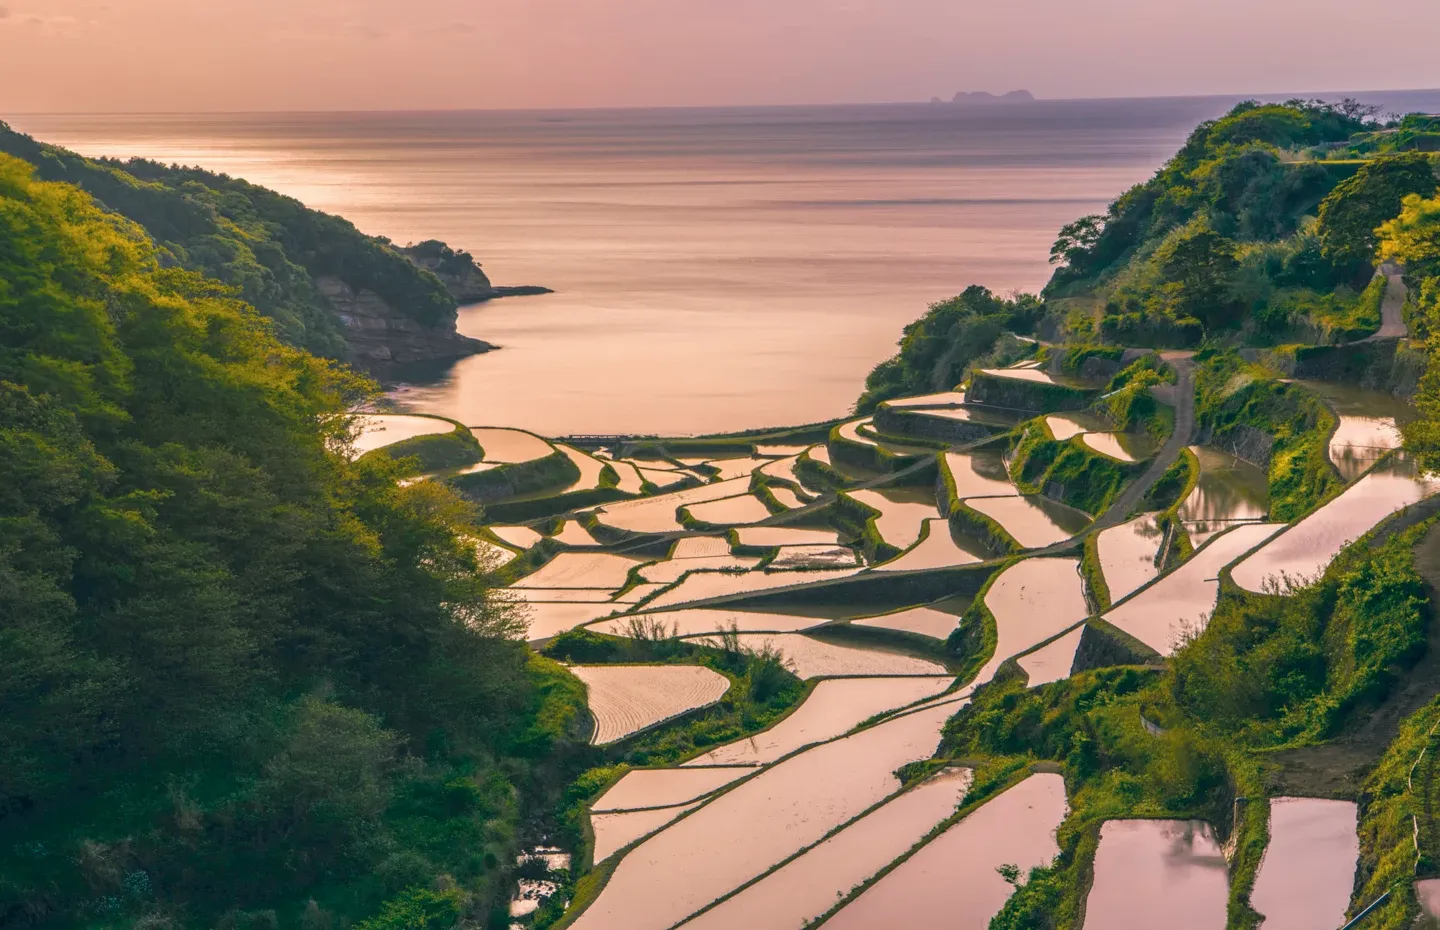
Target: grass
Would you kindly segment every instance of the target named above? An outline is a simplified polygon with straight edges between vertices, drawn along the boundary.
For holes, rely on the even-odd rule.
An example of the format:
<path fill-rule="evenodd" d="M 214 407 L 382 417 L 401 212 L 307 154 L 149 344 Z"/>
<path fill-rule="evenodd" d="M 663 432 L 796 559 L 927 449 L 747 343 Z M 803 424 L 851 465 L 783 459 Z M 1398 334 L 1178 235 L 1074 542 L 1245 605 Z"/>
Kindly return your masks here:
<path fill-rule="evenodd" d="M 1046 493 L 1068 505 L 1091 514 L 1103 513 L 1131 480 L 1145 471 L 1145 463 L 1123 463 L 1092 450 L 1077 435 L 1063 442 L 1055 440 L 1043 418 L 1037 418 L 1024 428 L 1011 454 L 1010 475 L 1016 486 L 1025 494 Z"/>
<path fill-rule="evenodd" d="M 400 441 L 374 450 L 366 455 L 383 455 L 397 461 L 414 460 L 409 464 L 411 473 L 425 473 L 470 466 L 483 460 L 483 449 L 468 428 L 454 421 L 447 422 L 455 422 L 455 429 L 448 433 L 423 435 Z"/>

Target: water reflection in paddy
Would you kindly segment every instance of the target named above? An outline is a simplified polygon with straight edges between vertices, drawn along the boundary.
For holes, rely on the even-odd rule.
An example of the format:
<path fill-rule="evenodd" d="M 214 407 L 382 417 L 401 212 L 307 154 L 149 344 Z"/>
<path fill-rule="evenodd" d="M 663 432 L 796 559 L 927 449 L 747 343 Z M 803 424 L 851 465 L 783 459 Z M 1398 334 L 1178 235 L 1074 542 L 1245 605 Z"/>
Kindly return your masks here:
<path fill-rule="evenodd" d="M 641 623 L 640 629 L 651 631 L 662 630 L 666 635 L 681 636 L 694 636 L 731 630 L 742 632 L 799 632 L 824 624 L 827 619 L 808 615 L 731 610 L 720 608 L 692 608 L 672 611 L 649 612 L 613 618 L 593 625 L 592 630 L 613 635 L 627 636 Z"/>
<path fill-rule="evenodd" d="M 536 571 L 516 582 L 514 587 L 561 588 L 602 588 L 614 591 L 624 586 L 631 569 L 642 563 L 641 558 L 605 552 L 562 552 Z"/>
<path fill-rule="evenodd" d="M 688 762 L 683 766 L 724 765 L 758 765 L 770 763 L 799 748 L 840 736 L 871 717 L 939 695 L 954 682 L 949 676 L 921 677 L 842 678 L 819 681 L 800 706 L 769 729 L 753 736 L 712 750 Z"/>
<path fill-rule="evenodd" d="M 1000 450 L 983 449 L 967 453 L 946 452 L 943 457 L 943 466 L 954 480 L 957 496 L 962 499 L 974 497 L 1009 496 L 1018 496 L 1019 492 L 1010 480 Z"/>
<path fill-rule="evenodd" d="M 1117 601 L 1133 592 L 1158 575 L 1156 557 L 1164 534 L 1157 522 L 1157 514 L 1142 515 L 1124 524 L 1104 530 L 1098 535 L 1097 546 L 1102 573 L 1112 601 Z"/>
<path fill-rule="evenodd" d="M 1356 806 L 1354 802 L 1308 798 L 1275 798 L 1270 801 L 1270 838 L 1251 895 L 1251 907 L 1264 916 L 1264 930 L 1309 930 L 1321 927 L 1341 927 L 1345 922 L 1359 854 Z"/>
<path fill-rule="evenodd" d="M 904 853 L 956 810 L 971 782 L 971 771 L 963 768 L 943 772 L 866 815 L 797 858 L 698 917 L 681 925 L 685 930 L 731 930 L 740 926 L 752 930 L 801 930 L 832 907 L 837 899 Z"/>
<path fill-rule="evenodd" d="M 621 860 L 598 897 L 571 926 L 576 930 L 664 930 L 749 880 L 760 875 L 894 792 L 901 786 L 892 772 L 906 763 L 929 757 L 936 749 L 943 724 L 957 707 L 947 704 L 901 716 L 851 736 L 804 751 L 742 783 L 634 848 Z"/>
<path fill-rule="evenodd" d="M 754 495 L 746 494 L 707 502 L 688 505 L 685 509 L 693 519 L 702 523 L 720 526 L 729 526 L 757 523 L 769 518 L 771 514 L 767 507 Z"/>
<path fill-rule="evenodd" d="M 484 460 L 488 462 L 507 463 L 521 463 L 545 457 L 553 453 L 553 447 L 543 439 L 531 433 L 518 429 L 483 427 L 475 427 L 470 431 L 482 447 Z"/>
<path fill-rule="evenodd" d="M 765 527 L 743 527 L 736 530 L 737 542 L 742 546 L 767 547 L 789 545 L 813 545 L 826 544 L 835 545 L 839 543 L 839 535 L 834 529 L 814 529 L 793 527 L 767 526 Z"/>
<path fill-rule="evenodd" d="M 689 574 L 677 585 L 658 596 L 652 603 L 652 607 L 667 607 L 701 600 L 747 594 L 782 587 L 802 586 L 848 577 L 862 570 L 858 567 L 847 569 L 766 572 L 754 571 L 743 573 L 721 572 L 702 572 Z"/>
<path fill-rule="evenodd" d="M 1040 496 L 965 499 L 965 505 L 994 519 L 1025 549 L 1042 548 L 1067 539 L 1084 528 L 1091 520 L 1081 512 Z"/>
<path fill-rule="evenodd" d="M 624 775 L 591 804 L 592 812 L 606 812 L 681 805 L 712 793 L 747 774 L 742 768 L 688 767 L 689 768 L 634 769 Z"/>
<path fill-rule="evenodd" d="M 741 633 L 738 637 L 740 647 L 753 651 L 775 650 L 782 654 L 786 665 L 800 678 L 847 676 L 915 676 L 942 674 L 947 670 L 940 663 L 883 646 L 859 647 L 831 642 L 799 634 Z M 717 639 L 702 637 L 697 642 L 717 647 L 722 645 Z"/>
<path fill-rule="evenodd" d="M 1050 643 L 1018 659 L 1018 663 L 1027 676 L 1027 686 L 1032 688 L 1069 677 L 1083 636 L 1083 628 L 1078 628 L 1061 636 Z"/>
<path fill-rule="evenodd" d="M 595 814 L 589 816 L 594 837 L 593 862 L 599 863 L 630 843 L 665 826 L 687 812 L 698 806 L 698 802 L 681 806 L 653 810 Z"/>
<path fill-rule="evenodd" d="M 925 521 L 924 535 L 914 547 L 894 559 L 876 566 L 875 571 L 905 571 L 943 568 L 978 563 L 991 557 L 980 540 L 954 532 L 947 518 L 934 518 Z"/>
<path fill-rule="evenodd" d="M 1366 533 L 1391 513 L 1440 491 L 1440 479 L 1419 477 L 1414 464 L 1404 458 L 1395 458 L 1372 471 L 1337 497 L 1284 532 L 1233 570 L 1234 581 L 1247 590 L 1258 592 L 1292 582 L 1298 583 L 1316 579 L 1346 545 Z"/>
<path fill-rule="evenodd" d="M 880 512 L 879 516 L 875 518 L 876 527 L 883 539 L 897 548 L 906 549 L 913 545 L 920 537 L 925 520 L 936 517 L 938 513 L 933 491 L 928 488 L 884 488 L 880 489 L 865 489 L 846 492 L 847 496 Z"/>
<path fill-rule="evenodd" d="M 750 478 L 737 478 L 638 500 L 609 503 L 595 509 L 600 522 L 607 526 L 639 532 L 669 532 L 683 529 L 677 518 L 678 507 L 749 493 Z"/>
<path fill-rule="evenodd" d="M 1209 825 L 1200 821 L 1144 820 L 1114 820 L 1104 822 L 1094 864 L 1094 882 L 1088 897 L 1083 927 L 1087 930 L 1152 930 L 1161 926 L 1170 930 L 1225 930 L 1228 894 L 1227 863 Z"/>
<path fill-rule="evenodd" d="M 420 416 L 379 414 L 356 415 L 355 422 L 359 430 L 352 443 L 352 454 L 357 457 L 371 451 L 399 442 L 421 436 L 444 434 L 456 430 L 455 424 L 438 418 Z"/>
<path fill-rule="evenodd" d="M 1058 634 L 1085 619 L 1089 612 L 1084 593 L 1083 581 L 1078 572 L 1079 560 L 1071 558 L 1033 558 L 1011 565 L 994 578 L 983 599 L 995 620 L 997 641 L 994 654 L 975 679 L 977 684 L 988 681 L 1002 662 Z"/>
<path fill-rule="evenodd" d="M 852 625 L 925 636 L 944 641 L 955 629 L 966 605 L 962 598 L 962 602 L 954 604 L 949 611 L 930 606 L 914 607 L 873 617 L 859 618 L 851 621 Z"/>
<path fill-rule="evenodd" d="M 984 803 L 846 905 L 825 926 L 834 930 L 871 930 L 883 927 L 942 927 L 957 930 L 984 930 L 1014 889 L 997 872 L 999 865 L 1017 865 L 1024 876 L 1034 866 L 1048 865 L 1059 851 L 1054 834 L 1067 813 L 1063 778 L 1057 774 L 1036 774 Z"/>

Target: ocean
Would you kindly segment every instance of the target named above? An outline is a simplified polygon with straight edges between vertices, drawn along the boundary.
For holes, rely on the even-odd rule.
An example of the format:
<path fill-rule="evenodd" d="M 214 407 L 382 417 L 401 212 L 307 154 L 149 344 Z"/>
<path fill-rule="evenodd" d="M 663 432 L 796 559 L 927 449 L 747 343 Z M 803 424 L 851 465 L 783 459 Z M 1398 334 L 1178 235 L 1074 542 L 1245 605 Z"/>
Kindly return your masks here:
<path fill-rule="evenodd" d="M 1044 101 L 1012 106 L 910 105 L 638 110 L 87 116 L 32 115 L 9 118 L 14 127 L 84 153 L 195 164 L 271 187 L 400 243 L 436 238 L 473 253 L 497 285 L 548 285 L 554 295 L 502 299 L 461 309 L 460 330 L 503 347 L 391 392 L 402 407 L 452 416 L 470 425 L 520 426 L 548 435 L 630 433 L 685 435 L 818 421 L 847 413 L 872 366 L 894 352 L 903 327 L 936 302 L 978 283 L 999 292 L 1039 289 L 1049 276 L 1048 251 L 1059 226 L 1104 205 L 1158 168 L 1199 121 L 1223 114 L 1236 97 Z M 1378 94 L 1388 109 L 1438 109 L 1440 93 Z"/>

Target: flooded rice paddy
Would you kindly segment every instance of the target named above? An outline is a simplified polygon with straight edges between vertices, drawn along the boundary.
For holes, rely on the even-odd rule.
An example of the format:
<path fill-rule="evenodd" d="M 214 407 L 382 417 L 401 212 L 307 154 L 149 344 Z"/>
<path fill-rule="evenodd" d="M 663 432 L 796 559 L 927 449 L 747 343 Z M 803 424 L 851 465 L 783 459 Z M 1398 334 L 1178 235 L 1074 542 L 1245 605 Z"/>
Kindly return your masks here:
<path fill-rule="evenodd" d="M 1159 572 L 1156 560 L 1164 534 L 1157 522 L 1157 514 L 1144 514 L 1124 524 L 1107 529 L 1098 534 L 1097 547 L 1102 572 L 1112 602 L 1124 598 L 1157 576 Z"/>
<path fill-rule="evenodd" d="M 953 533 L 949 520 L 945 518 L 933 518 L 925 521 L 922 530 L 923 536 L 913 547 L 890 561 L 875 566 L 875 571 L 906 571 L 927 570 L 979 563 L 989 559 L 990 555 L 979 540 Z"/>
<path fill-rule="evenodd" d="M 636 769 L 629 771 L 592 803 L 591 812 L 600 813 L 682 805 L 702 798 L 735 781 L 747 773 L 734 767 L 690 767 L 688 768 Z"/>
<path fill-rule="evenodd" d="M 771 514 L 767 507 L 754 495 L 746 494 L 702 503 L 688 505 L 683 509 L 694 521 L 715 526 L 733 526 L 758 523 L 769 518 Z"/>
<path fill-rule="evenodd" d="M 806 750 L 741 783 L 635 847 L 617 866 L 595 901 L 570 925 L 577 930 L 665 930 L 746 882 L 761 875 L 901 788 L 892 772 L 906 763 L 929 757 L 936 748 L 944 722 L 955 709 L 947 704 L 888 720 L 853 735 Z"/>
<path fill-rule="evenodd" d="M 1042 548 L 1067 539 L 1079 532 L 1090 522 L 1088 517 L 1079 511 L 1039 496 L 1024 497 L 966 498 L 965 505 L 993 519 L 1024 549 Z"/>
<path fill-rule="evenodd" d="M 772 547 L 794 545 L 838 545 L 840 541 L 838 532 L 832 529 L 816 529 L 789 527 L 768 526 L 764 527 L 744 527 L 736 529 L 736 538 L 739 545 L 754 547 Z"/>
<path fill-rule="evenodd" d="M 953 679 L 943 676 L 921 677 L 851 678 L 826 679 L 818 682 L 803 703 L 772 727 L 749 738 L 714 749 L 686 763 L 683 767 L 708 765 L 753 766 L 771 763 L 800 748 L 839 737 L 876 715 L 892 711 L 940 695 L 953 683 Z"/>
<path fill-rule="evenodd" d="M 1060 851 L 1054 835 L 1068 811 L 1063 778 L 1055 774 L 1034 774 L 979 806 L 847 904 L 825 926 L 834 930 L 870 930 L 881 927 L 943 927 L 958 930 L 985 930 L 1014 889 L 996 871 L 1001 865 L 1017 865 L 1023 876 L 1034 866 L 1048 865 Z"/>
<path fill-rule="evenodd" d="M 1027 686 L 1033 688 L 1069 677 L 1083 636 L 1083 629 L 1077 628 L 1059 637 L 1053 641 L 1019 658 L 1017 662 L 1027 676 Z"/>
<path fill-rule="evenodd" d="M 748 570 L 758 565 L 760 561 L 759 557 L 747 556 L 737 556 L 727 554 L 722 555 L 681 558 L 674 557 L 646 565 L 639 569 L 640 576 L 649 582 L 669 584 L 677 581 L 688 572 L 722 571 L 729 570 Z"/>
<path fill-rule="evenodd" d="M 805 585 L 848 577 L 858 572 L 859 568 L 799 572 L 785 571 L 774 572 L 752 571 L 747 573 L 715 572 L 694 573 L 687 575 L 674 587 L 660 594 L 648 605 L 653 608 L 667 607 L 692 602 L 754 593 L 776 588 Z"/>
<path fill-rule="evenodd" d="M 908 676 L 944 674 L 947 669 L 938 662 L 900 652 L 838 644 L 798 634 L 742 633 L 737 637 L 742 648 L 752 651 L 773 650 L 781 653 L 787 666 L 801 679 L 842 676 Z M 713 646 L 721 645 L 716 639 L 703 637 L 696 641 Z"/>
<path fill-rule="evenodd" d="M 1062 442 L 1083 434 L 1093 432 L 1103 432 L 1113 429 L 1111 425 L 1098 416 L 1081 412 L 1056 414 L 1045 416 L 1044 421 L 1055 439 Z"/>
<path fill-rule="evenodd" d="M 1005 659 L 1017 655 L 1083 621 L 1089 614 L 1078 560 L 1071 558 L 1035 558 L 1019 562 L 1005 569 L 993 579 L 983 596 L 984 603 L 994 618 L 998 638 L 994 654 L 976 678 L 977 683 L 987 682 Z"/>
<path fill-rule="evenodd" d="M 852 625 L 924 636 L 943 641 L 955 630 L 959 620 L 959 614 L 926 606 L 910 608 L 877 616 L 851 620 Z"/>
<path fill-rule="evenodd" d="M 383 414 L 366 414 L 357 416 L 355 424 L 359 431 L 353 440 L 351 448 L 354 457 L 409 439 L 427 435 L 435 435 L 453 432 L 457 428 L 454 423 L 433 417 Z"/>
<path fill-rule="evenodd" d="M 943 407 L 959 406 L 965 404 L 965 393 L 961 391 L 951 391 L 905 398 L 900 398 L 884 401 L 882 406 L 899 409 L 908 408 Z"/>
<path fill-rule="evenodd" d="M 953 479 L 956 487 L 957 497 L 962 499 L 984 497 L 1007 496 L 1018 496 L 1019 492 L 1010 479 L 1000 452 L 986 449 L 966 453 L 946 452 L 942 458 L 942 465 Z"/>
<path fill-rule="evenodd" d="M 683 529 L 678 519 L 677 511 L 682 506 L 720 499 L 748 493 L 750 482 L 749 478 L 737 478 L 652 497 L 606 504 L 596 509 L 599 521 L 609 527 L 642 533 L 679 531 Z"/>
<path fill-rule="evenodd" d="M 1172 930 L 1225 930 L 1228 893 L 1227 863 L 1209 825 L 1200 821 L 1144 820 L 1114 820 L 1103 823 L 1094 865 L 1094 882 L 1088 897 L 1083 927 L 1087 930 L 1151 930 L 1160 926 Z"/>
<path fill-rule="evenodd" d="M 1005 369 L 981 369 L 978 374 L 999 378 L 1004 378 L 1044 384 L 1061 384 L 1063 383 L 1044 371 L 1032 368 L 1009 368 Z"/>
<path fill-rule="evenodd" d="M 1269 841 L 1251 893 L 1251 907 L 1264 916 L 1264 930 L 1308 930 L 1319 927 L 1339 928 L 1345 923 L 1359 855 L 1356 806 L 1355 802 L 1306 798 L 1273 798 L 1270 802 Z"/>
<path fill-rule="evenodd" d="M 827 623 L 826 619 L 805 615 L 705 608 L 691 608 L 671 611 L 624 616 L 601 622 L 590 627 L 594 631 L 624 636 L 629 635 L 632 622 L 640 622 L 674 636 L 693 636 L 734 630 L 740 632 L 799 632 Z"/>
<path fill-rule="evenodd" d="M 601 588 L 613 591 L 623 587 L 631 570 L 643 562 L 642 558 L 605 552 L 562 552 L 534 572 L 517 581 L 514 587 L 555 588 Z"/>
<path fill-rule="evenodd" d="M 731 685 L 729 680 L 718 673 L 700 666 L 668 665 L 613 665 L 609 666 L 572 666 L 570 671 L 586 685 L 588 706 L 595 719 L 595 731 L 590 742 L 596 745 L 608 744 L 685 713 L 719 701 Z"/>
<path fill-rule="evenodd" d="M 1177 568 L 1105 614 L 1104 619 L 1149 646 L 1164 657 L 1172 654 L 1187 638 L 1202 632 L 1215 605 L 1219 592 L 1219 572 L 1251 549 L 1262 544 L 1283 529 L 1283 524 L 1238 524 L 1214 538 Z"/>
<path fill-rule="evenodd" d="M 970 770 L 961 768 L 942 772 L 864 816 L 765 877 L 681 926 L 687 930 L 731 930 L 740 926 L 752 930 L 802 930 L 832 907 L 838 899 L 901 855 L 952 814 L 961 803 L 972 779 Z"/>
<path fill-rule="evenodd" d="M 826 568 L 854 566 L 859 563 L 859 557 L 855 551 L 849 548 L 830 545 L 794 545 L 778 547 L 777 553 L 766 568 L 773 570 Z"/>
<path fill-rule="evenodd" d="M 1282 533 L 1234 569 L 1232 575 L 1237 584 L 1249 591 L 1282 591 L 1292 584 L 1303 584 L 1317 579 L 1344 547 L 1366 533 L 1392 513 L 1440 491 L 1440 479 L 1419 477 L 1413 463 L 1398 457 L 1375 469 L 1346 490 L 1342 494 Z"/>
<path fill-rule="evenodd" d="M 507 428 L 472 427 L 470 431 L 482 447 L 484 461 L 505 464 L 521 463 L 543 458 L 553 453 L 555 449 L 545 440 L 527 431 Z"/>
<path fill-rule="evenodd" d="M 1139 445 L 1133 438 L 1111 432 L 1088 432 L 1081 435 L 1080 441 L 1093 451 L 1125 463 L 1133 463 L 1140 460 Z"/>
<path fill-rule="evenodd" d="M 796 509 L 804 505 L 806 502 L 800 498 L 796 492 L 788 488 L 777 486 L 771 486 L 769 490 L 770 495 L 779 503 L 788 509 Z"/>
<path fill-rule="evenodd" d="M 1178 516 L 1190 536 L 1193 545 L 1198 546 L 1219 532 L 1238 522 L 1260 522 L 1268 515 L 1268 477 L 1266 471 L 1225 452 L 1206 446 L 1191 446 L 1191 451 L 1199 460 L 1200 472 L 1197 483 L 1178 510 Z"/>
<path fill-rule="evenodd" d="M 579 470 L 580 476 L 567 486 L 560 489 L 559 493 L 600 488 L 602 474 L 606 466 L 605 462 L 566 444 L 556 443 L 555 447 L 567 457 Z"/>
<path fill-rule="evenodd" d="M 593 861 L 598 863 L 639 839 L 662 828 L 696 807 L 698 802 L 686 805 L 650 810 L 597 814 L 591 814 L 589 818 L 594 836 Z"/>
<path fill-rule="evenodd" d="M 598 546 L 599 542 L 592 535 L 578 520 L 566 520 L 561 528 L 552 538 L 559 542 L 571 547 L 591 547 Z"/>
<path fill-rule="evenodd" d="M 493 534 L 503 542 L 520 549 L 528 549 L 544 538 L 539 532 L 530 527 L 524 526 L 507 526 L 493 525 L 488 528 Z"/>

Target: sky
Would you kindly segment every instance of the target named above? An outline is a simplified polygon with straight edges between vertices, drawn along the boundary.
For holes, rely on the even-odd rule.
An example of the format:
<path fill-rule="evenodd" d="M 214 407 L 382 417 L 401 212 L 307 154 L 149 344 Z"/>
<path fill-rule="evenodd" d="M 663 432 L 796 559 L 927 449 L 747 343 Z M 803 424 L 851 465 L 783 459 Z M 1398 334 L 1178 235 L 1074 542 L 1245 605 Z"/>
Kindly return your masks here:
<path fill-rule="evenodd" d="M 1042 97 L 1143 96 L 1308 92 L 1440 87 L 1440 62 L 1390 30 L 1412 36 L 1440 36 L 1440 1 L 1388 0 L 1383 9 L 1346 0 L 0 0 L 0 118 L 4 113 L 526 108 L 881 102 L 949 97 L 957 91 L 1028 89 Z"/>

